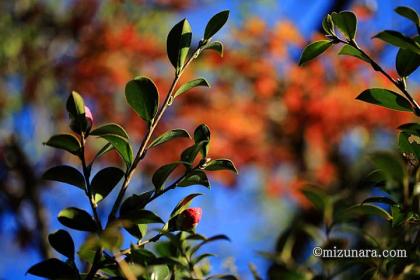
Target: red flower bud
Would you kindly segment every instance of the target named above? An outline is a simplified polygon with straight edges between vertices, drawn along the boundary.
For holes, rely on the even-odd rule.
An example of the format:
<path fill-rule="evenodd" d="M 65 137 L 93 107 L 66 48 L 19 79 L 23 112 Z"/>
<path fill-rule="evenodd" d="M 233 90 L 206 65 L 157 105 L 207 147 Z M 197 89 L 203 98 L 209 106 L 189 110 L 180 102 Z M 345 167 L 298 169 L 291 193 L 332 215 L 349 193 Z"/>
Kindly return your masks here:
<path fill-rule="evenodd" d="M 200 208 L 190 208 L 185 210 L 177 216 L 176 223 L 176 229 L 186 231 L 194 229 L 195 227 L 199 222 L 201 218 L 202 214 L 202 209 Z"/>

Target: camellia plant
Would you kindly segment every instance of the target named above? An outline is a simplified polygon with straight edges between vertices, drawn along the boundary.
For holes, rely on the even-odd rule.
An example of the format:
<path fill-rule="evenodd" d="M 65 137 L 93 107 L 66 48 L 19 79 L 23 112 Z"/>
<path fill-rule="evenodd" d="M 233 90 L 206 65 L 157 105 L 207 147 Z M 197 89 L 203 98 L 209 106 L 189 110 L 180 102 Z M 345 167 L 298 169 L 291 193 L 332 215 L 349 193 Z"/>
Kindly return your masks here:
<path fill-rule="evenodd" d="M 44 145 L 64 150 L 77 157 L 81 164 L 80 170 L 72 166 L 64 165 L 52 167 L 44 173 L 43 179 L 66 183 L 81 189 L 90 204 L 90 211 L 72 207 L 66 208 L 59 212 L 58 219 L 61 224 L 71 229 L 89 233 L 86 240 L 77 251 L 78 256 L 88 269 L 84 273 L 77 265 L 75 254 L 76 250 L 71 234 L 63 229 L 50 234 L 48 238 L 50 245 L 67 259 L 50 258 L 34 265 L 28 270 L 29 274 L 52 279 L 228 279 L 236 279 L 231 275 L 209 275 L 208 267 L 202 262 L 212 254 L 199 254 L 198 250 L 207 243 L 218 240 L 228 239 L 224 234 L 207 238 L 194 231 L 202 215 L 202 208 L 188 208 L 191 202 L 199 193 L 190 194 L 179 202 L 170 214 L 169 219 L 165 221 L 155 213 L 146 209 L 149 203 L 163 197 L 167 191 L 194 185 L 211 186 L 207 177 L 207 171 L 228 170 L 238 173 L 234 165 L 229 159 L 213 159 L 209 158 L 210 130 L 205 124 L 198 125 L 192 137 L 194 142 L 181 153 L 179 161 L 169 163 L 157 169 L 152 177 L 153 189 L 142 193 L 124 197 L 140 162 L 147 156 L 148 151 L 176 138 L 191 138 L 189 133 L 182 129 L 174 129 L 155 137 L 154 132 L 166 110 L 178 98 L 194 87 L 202 86 L 209 87 L 208 82 L 201 77 L 178 86 L 180 78 L 189 65 L 206 50 L 213 50 L 223 56 L 223 44 L 211 39 L 225 24 L 229 15 L 229 11 L 222 11 L 211 18 L 206 27 L 203 38 L 199 42 L 197 48 L 191 52 L 192 30 L 189 22 L 185 19 L 176 24 L 169 33 L 167 39 L 167 55 L 175 70 L 175 77 L 163 103 L 159 107 L 159 92 L 153 81 L 149 77 L 141 76 L 137 77 L 127 83 L 125 89 L 126 100 L 129 105 L 147 125 L 146 132 L 135 155 L 128 134 L 122 126 L 115 123 L 109 123 L 95 127 L 91 111 L 85 104 L 81 95 L 73 91 L 68 98 L 66 108 L 70 118 L 71 134 L 60 134 L 52 136 Z M 92 171 L 96 160 L 112 150 L 118 152 L 124 167 L 105 167 L 92 175 Z M 118 184 L 120 188 L 105 223 L 97 213 L 101 203 Z M 88 141 L 97 141 L 97 137 L 103 139 L 106 143 L 90 161 L 85 157 L 85 148 Z M 136 239 L 129 248 L 122 248 L 123 238 L 123 229 Z M 149 224 L 161 224 L 154 234 L 147 229 Z M 183 169 L 182 175 L 174 179 L 175 169 Z"/>
<path fill-rule="evenodd" d="M 332 190 L 328 193 L 320 188 L 313 186 L 304 188 L 303 193 L 315 210 L 303 211 L 279 239 L 277 247 L 278 253 L 274 255 L 266 255 L 275 261 L 269 272 L 271 279 L 420 279 L 420 273 L 420 167 L 420 123 L 407 123 L 399 127 L 398 143 L 400 155 L 382 151 L 370 153 L 373 170 L 356 186 L 344 186 L 337 193 Z M 412 22 L 418 34 L 410 37 L 393 30 L 386 30 L 375 35 L 373 39 L 379 39 L 399 49 L 396 58 L 396 71 L 399 77 L 395 78 L 368 55 L 356 42 L 357 17 L 350 11 L 328 14 L 321 23 L 327 39 L 311 43 L 304 49 L 299 64 L 307 63 L 334 45 L 343 44 L 338 54 L 352 56 L 365 62 L 391 82 L 400 92 L 382 88 L 373 88 L 363 91 L 356 99 L 395 110 L 413 113 L 416 117 L 420 116 L 420 107 L 407 88 L 409 76 L 414 73 L 420 64 L 420 26 L 419 17 L 415 10 L 408 7 L 398 7 L 395 11 Z M 352 257 L 347 255 L 316 258 L 307 254 L 316 246 L 328 250 L 356 249 L 361 257 Z M 395 250 L 391 257 L 380 256 L 383 250 Z M 365 255 L 359 249 L 375 249 L 375 254 Z M 380 191 L 374 191 L 373 187 L 381 187 Z"/>

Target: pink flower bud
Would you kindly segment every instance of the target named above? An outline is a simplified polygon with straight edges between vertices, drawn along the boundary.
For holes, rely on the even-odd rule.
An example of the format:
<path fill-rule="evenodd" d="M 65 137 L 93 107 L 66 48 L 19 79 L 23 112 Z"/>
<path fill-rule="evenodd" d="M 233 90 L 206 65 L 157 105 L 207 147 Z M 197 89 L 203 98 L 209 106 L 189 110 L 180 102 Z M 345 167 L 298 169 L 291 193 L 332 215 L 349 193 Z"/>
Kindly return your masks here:
<path fill-rule="evenodd" d="M 89 107 L 85 106 L 84 109 L 85 107 L 85 116 L 87 123 L 88 130 L 87 128 L 88 132 L 92 126 L 93 122 L 93 117 L 91 111 Z"/>
<path fill-rule="evenodd" d="M 183 211 L 183 212 L 179 214 L 176 221 L 176 225 L 177 229 L 186 231 L 194 229 L 195 227 L 200 221 L 202 214 L 202 209 L 200 208 L 190 208 Z"/>

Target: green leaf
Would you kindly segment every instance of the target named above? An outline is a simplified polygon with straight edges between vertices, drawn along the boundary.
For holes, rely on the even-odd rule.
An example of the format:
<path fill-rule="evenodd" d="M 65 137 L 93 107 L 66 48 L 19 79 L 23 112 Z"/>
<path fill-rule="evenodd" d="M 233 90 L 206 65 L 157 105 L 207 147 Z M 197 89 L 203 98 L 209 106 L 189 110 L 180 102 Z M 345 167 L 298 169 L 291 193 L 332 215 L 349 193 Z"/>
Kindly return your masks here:
<path fill-rule="evenodd" d="M 400 48 L 397 54 L 396 61 L 396 67 L 398 74 L 402 77 L 406 77 L 413 73 L 419 66 L 420 64 L 420 55 L 412 52 L 412 51 L 406 49 L 402 49 Z"/>
<path fill-rule="evenodd" d="M 386 197 L 370 197 L 366 199 L 362 202 L 362 204 L 369 203 L 381 203 L 385 204 L 392 205 L 396 204 L 396 202 L 390 198 Z"/>
<path fill-rule="evenodd" d="M 407 123 L 405 124 L 401 125 L 397 128 L 400 130 L 414 135 L 420 136 L 420 124 L 418 123 Z"/>
<path fill-rule="evenodd" d="M 64 230 L 61 229 L 57 231 L 48 235 L 48 238 L 49 242 L 54 249 L 58 252 L 62 254 L 70 259 L 74 259 L 75 249 L 74 243 L 72 238 L 68 232 Z"/>
<path fill-rule="evenodd" d="M 131 164 L 133 160 L 133 154 L 132 149 L 127 139 L 117 135 L 113 134 L 104 134 L 106 135 L 102 135 L 99 137 L 103 138 L 109 142 L 117 151 L 125 162 L 126 162 L 127 166 L 131 165 Z"/>
<path fill-rule="evenodd" d="M 209 149 L 210 137 L 211 135 L 210 130 L 207 125 L 203 124 L 201 124 L 195 129 L 194 134 L 194 140 L 197 145 L 199 145 L 201 143 L 202 147 L 200 151 L 203 156 L 203 157 L 207 157 L 207 156 Z"/>
<path fill-rule="evenodd" d="M 134 224 L 141 224 L 160 223 L 164 223 L 162 219 L 158 216 L 152 212 L 147 210 L 141 209 L 135 209 L 137 210 L 132 210 L 124 213 L 124 214 L 120 216 L 120 219 L 127 220 L 133 223 Z"/>
<path fill-rule="evenodd" d="M 108 167 L 101 170 L 96 174 L 91 183 L 92 194 L 94 203 L 98 203 L 106 197 L 113 189 L 123 177 L 125 173 L 121 169 L 114 167 Z"/>
<path fill-rule="evenodd" d="M 85 107 L 83 99 L 77 92 L 73 91 L 72 92 L 69 96 L 66 103 L 66 108 L 69 114 L 71 122 L 70 123 L 70 128 L 77 133 L 79 133 L 82 131 L 86 131 L 88 126 L 88 122 L 86 121 L 85 114 Z"/>
<path fill-rule="evenodd" d="M 189 134 L 186 130 L 182 129 L 174 129 L 169 131 L 168 131 L 156 138 L 148 147 L 148 149 L 151 148 L 155 147 L 166 142 L 171 140 L 175 138 L 180 138 L 182 137 L 187 138 L 191 138 Z"/>
<path fill-rule="evenodd" d="M 42 179 L 47 180 L 56 181 L 66 183 L 77 187 L 83 190 L 85 190 L 85 180 L 83 176 L 78 170 L 73 167 L 64 165 L 59 165 L 61 166 L 56 166 L 49 169 L 43 174 Z"/>
<path fill-rule="evenodd" d="M 178 73 L 184 66 L 189 50 L 191 43 L 192 36 L 192 32 L 191 27 L 189 23 L 186 19 L 183 19 L 172 28 L 168 35 L 167 40 L 167 52 L 169 60 L 176 69 Z"/>
<path fill-rule="evenodd" d="M 356 48 L 352 46 L 348 45 L 344 45 L 338 54 L 341 55 L 346 55 L 355 57 L 360 59 L 368 63 L 370 63 L 370 61 L 368 57 Z"/>
<path fill-rule="evenodd" d="M 184 198 L 179 202 L 171 213 L 170 217 L 172 218 L 179 214 L 185 210 L 189 207 L 193 199 L 198 196 L 203 195 L 199 193 L 195 193 L 189 195 Z"/>
<path fill-rule="evenodd" d="M 400 7 L 395 8 L 395 11 L 402 16 L 410 20 L 417 26 L 419 26 L 420 24 L 419 16 L 418 16 L 417 12 L 409 7 L 402 6 L 398 6 Z"/>
<path fill-rule="evenodd" d="M 392 227 L 398 226 L 404 222 L 405 216 L 403 212 L 402 212 L 400 207 L 398 206 L 400 205 L 394 205 L 391 207 L 392 219 Z"/>
<path fill-rule="evenodd" d="M 128 82 L 125 88 L 126 99 L 131 108 L 143 119 L 147 122 L 150 123 L 157 113 L 158 107 L 159 96 L 158 91 L 155 85 L 152 80 L 146 77 L 136 77 L 136 78 Z"/>
<path fill-rule="evenodd" d="M 51 258 L 43 261 L 32 266 L 27 272 L 28 273 L 36 276 L 43 277 L 50 279 L 78 279 L 78 273 L 68 264 L 60 260 L 55 258 Z"/>
<path fill-rule="evenodd" d="M 318 56 L 328 49 L 333 44 L 331 41 L 327 40 L 321 40 L 312 43 L 305 47 L 302 53 L 299 63 L 299 65 L 302 65 Z"/>
<path fill-rule="evenodd" d="M 225 11 L 220 12 L 213 16 L 209 21 L 206 26 L 204 35 L 203 39 L 207 40 L 209 39 L 214 35 L 224 26 L 228 19 L 229 15 L 229 11 L 225 9 Z"/>
<path fill-rule="evenodd" d="M 331 35 L 335 34 L 334 29 L 334 24 L 332 20 L 332 18 L 330 14 L 327 14 L 324 18 L 322 22 L 322 26 L 325 32 L 326 33 L 330 35 Z"/>
<path fill-rule="evenodd" d="M 189 147 L 182 152 L 181 156 L 181 160 L 187 168 L 190 168 L 196 157 L 200 151 L 206 150 L 206 147 L 208 147 L 208 141 L 202 141 L 197 144 L 195 144 Z"/>
<path fill-rule="evenodd" d="M 420 54 L 420 47 L 418 43 L 412 39 L 403 35 L 400 32 L 392 30 L 386 30 L 381 32 L 374 36 L 374 38 L 378 38 L 390 44 L 400 48 L 409 50 L 417 54 Z"/>
<path fill-rule="evenodd" d="M 182 94 L 195 87 L 202 86 L 206 87 L 210 87 L 209 83 L 204 79 L 203 78 L 199 78 L 188 82 L 179 87 L 179 88 L 174 95 L 174 97 L 176 97 Z"/>
<path fill-rule="evenodd" d="M 223 234 L 219 234 L 221 235 L 216 235 L 212 237 L 208 238 L 205 240 L 196 245 L 197 246 L 192 247 L 190 254 L 192 255 L 197 251 L 204 245 L 214 241 L 223 240 L 230 241 L 229 237 Z"/>
<path fill-rule="evenodd" d="M 124 138 L 128 139 L 129 137 L 127 133 L 123 127 L 118 124 L 114 123 L 109 123 L 100 126 L 90 132 L 90 135 L 99 136 L 107 134 L 111 134 L 118 135 Z"/>
<path fill-rule="evenodd" d="M 45 145 L 56 148 L 65 150 L 75 155 L 79 155 L 80 151 L 81 145 L 78 139 L 72 135 L 68 134 L 59 134 L 53 136 L 46 142 L 43 144 Z"/>
<path fill-rule="evenodd" d="M 377 152 L 371 155 L 371 159 L 376 168 L 383 172 L 388 180 L 392 180 L 399 183 L 403 182 L 405 175 L 405 169 L 402 161 L 391 154 L 386 152 Z"/>
<path fill-rule="evenodd" d="M 399 135 L 398 144 L 401 153 L 413 154 L 417 159 L 420 159 L 420 144 L 415 141 L 411 141 L 409 140 L 411 135 L 410 134 L 405 132 L 401 132 Z"/>
<path fill-rule="evenodd" d="M 357 19 L 354 13 L 347 11 L 343 11 L 338 13 L 333 12 L 331 15 L 334 23 L 338 28 L 345 36 L 348 39 L 352 40 L 355 38 L 357 26 Z"/>
<path fill-rule="evenodd" d="M 238 171 L 231 160 L 227 159 L 216 159 L 210 161 L 206 164 L 204 169 L 208 171 L 228 170 L 229 170 L 237 174 L 238 174 Z"/>
<path fill-rule="evenodd" d="M 356 218 L 362 215 L 371 215 L 380 216 L 384 218 L 389 221 L 391 221 L 392 217 L 388 212 L 381 208 L 377 206 L 369 204 L 363 204 L 361 205 L 356 205 L 351 207 L 344 210 L 341 216 L 342 219 L 349 219 Z"/>
<path fill-rule="evenodd" d="M 401 111 L 407 111 L 412 112 L 412 107 L 410 103 L 407 99 L 400 95 L 392 91 L 386 89 L 376 88 L 371 88 L 373 89 L 368 89 L 362 92 L 356 99 L 369 103 L 385 107 L 391 109 Z"/>
<path fill-rule="evenodd" d="M 328 203 L 328 198 L 326 194 L 319 190 L 312 187 L 305 187 L 302 191 L 303 195 L 312 203 L 315 208 L 321 211 L 324 211 Z"/>
<path fill-rule="evenodd" d="M 171 273 L 167 265 L 154 265 L 149 267 L 149 270 L 151 270 L 150 279 L 157 280 L 169 280 L 171 277 Z"/>
<path fill-rule="evenodd" d="M 114 148 L 111 143 L 109 143 L 109 142 L 105 144 L 96 154 L 93 161 L 94 161 L 104 155 L 110 151 L 112 151 Z"/>
<path fill-rule="evenodd" d="M 157 169 L 153 175 L 152 179 L 156 192 L 160 192 L 163 188 L 163 185 L 170 175 L 176 168 L 180 163 L 181 162 L 175 162 L 165 165 L 164 165 Z"/>
<path fill-rule="evenodd" d="M 139 195 L 134 194 L 126 199 L 122 204 L 120 208 L 120 215 L 122 216 L 131 211 L 139 209 L 143 209 L 147 204 L 153 193 L 153 191 L 149 191 L 143 193 Z"/>
<path fill-rule="evenodd" d="M 195 170 L 186 175 L 184 179 L 180 181 L 177 185 L 179 187 L 185 187 L 195 185 L 200 185 L 210 188 L 210 184 L 208 180 L 207 176 L 204 171 L 199 170 Z"/>
<path fill-rule="evenodd" d="M 207 50 L 212 50 L 217 52 L 218 54 L 219 52 L 220 57 L 223 57 L 224 49 L 223 44 L 219 41 L 215 41 L 208 43 L 204 46 L 202 48 L 203 51 L 209 49 Z"/>
<path fill-rule="evenodd" d="M 97 226 L 96 223 L 90 215 L 85 211 L 74 207 L 66 208 L 59 212 L 58 219 L 63 225 L 76 230 L 93 232 L 97 230 Z"/>

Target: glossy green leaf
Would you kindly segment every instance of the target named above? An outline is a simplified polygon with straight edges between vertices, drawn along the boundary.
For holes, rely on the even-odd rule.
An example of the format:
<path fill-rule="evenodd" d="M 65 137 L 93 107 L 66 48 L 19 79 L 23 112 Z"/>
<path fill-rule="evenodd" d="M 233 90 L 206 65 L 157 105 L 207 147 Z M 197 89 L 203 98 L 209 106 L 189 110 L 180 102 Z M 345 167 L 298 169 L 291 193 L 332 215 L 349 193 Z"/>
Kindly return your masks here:
<path fill-rule="evenodd" d="M 72 91 L 67 100 L 66 104 L 66 108 L 69 114 L 70 114 L 74 116 L 83 115 L 85 114 L 85 108 L 84 101 L 81 95 L 75 91 Z"/>
<path fill-rule="evenodd" d="M 63 225 L 76 230 L 93 232 L 96 231 L 97 227 L 96 223 L 90 215 L 90 214 L 83 210 L 74 207 L 66 208 L 59 212 L 58 219 Z"/>
<path fill-rule="evenodd" d="M 125 88 L 126 99 L 131 108 L 143 119 L 147 122 L 150 123 L 155 116 L 157 112 L 158 108 L 159 96 L 157 88 L 151 79 L 144 77 L 136 77 L 136 78 L 128 82 Z"/>
<path fill-rule="evenodd" d="M 109 142 L 105 144 L 96 154 L 93 161 L 96 161 L 94 160 L 98 159 L 110 151 L 114 150 L 114 148 L 111 143 L 110 144 Z"/>
<path fill-rule="evenodd" d="M 160 223 L 164 223 L 162 219 L 158 216 L 152 212 L 147 210 L 141 209 L 135 209 L 137 210 L 132 210 L 127 212 L 123 212 L 125 213 L 119 217 L 123 220 L 127 220 L 135 224 L 143 224 Z"/>
<path fill-rule="evenodd" d="M 400 6 L 396 8 L 395 9 L 395 10 L 397 13 L 413 22 L 416 26 L 419 26 L 420 24 L 419 16 L 416 11 L 412 9 L 409 7 L 404 6 Z"/>
<path fill-rule="evenodd" d="M 397 128 L 400 130 L 414 135 L 420 136 L 420 124 L 418 123 L 407 123 L 405 124 L 401 125 Z"/>
<path fill-rule="evenodd" d="M 43 143 L 48 146 L 56 148 L 65 150 L 77 156 L 80 152 L 81 145 L 78 139 L 72 135 L 68 134 L 59 134 L 52 136 L 47 142 Z"/>
<path fill-rule="evenodd" d="M 355 57 L 360 59 L 368 63 L 370 63 L 370 61 L 368 57 L 356 48 L 352 46 L 348 45 L 344 45 L 341 50 L 340 49 L 339 55 L 346 55 Z"/>
<path fill-rule="evenodd" d="M 55 258 L 51 258 L 43 261 L 32 266 L 27 272 L 28 273 L 33 275 L 50 279 L 78 279 L 78 273 L 68 264 L 60 260 Z"/>
<path fill-rule="evenodd" d="M 382 196 L 383 197 L 370 197 L 366 199 L 362 202 L 362 204 L 369 203 L 380 203 L 384 204 L 393 205 L 397 203 L 393 200 L 391 198 Z"/>
<path fill-rule="evenodd" d="M 376 88 L 371 88 L 373 89 L 368 89 L 362 92 L 356 99 L 369 103 L 385 107 L 391 109 L 401 111 L 412 111 L 412 107 L 410 103 L 407 99 L 400 95 L 395 92 L 386 89 Z"/>
<path fill-rule="evenodd" d="M 312 203 L 315 208 L 321 211 L 323 211 L 326 207 L 328 202 L 328 198 L 326 194 L 323 192 L 319 190 L 312 187 L 305 187 L 302 191 L 303 195 Z"/>
<path fill-rule="evenodd" d="M 186 130 L 182 129 L 174 129 L 169 131 L 168 131 L 156 138 L 148 147 L 148 148 L 152 148 L 162 144 L 171 140 L 175 138 L 191 138 L 189 134 Z"/>
<path fill-rule="evenodd" d="M 209 83 L 204 79 L 203 78 L 199 78 L 188 82 L 179 87 L 174 96 L 176 97 L 182 94 L 195 87 L 203 86 L 206 87 L 210 87 Z"/>
<path fill-rule="evenodd" d="M 42 179 L 56 181 L 66 183 L 77 187 L 83 190 L 85 190 L 85 180 L 83 176 L 78 170 L 73 167 L 64 165 L 59 165 L 61 166 L 56 166 L 49 169 L 43 174 Z"/>
<path fill-rule="evenodd" d="M 386 30 L 381 32 L 374 36 L 374 38 L 378 38 L 390 44 L 400 48 L 409 50 L 417 54 L 420 54 L 420 46 L 417 42 L 410 38 L 405 36 L 401 33 L 397 31 L 391 30 Z"/>
<path fill-rule="evenodd" d="M 57 231 L 48 235 L 48 238 L 49 242 L 54 249 L 58 252 L 67 257 L 70 259 L 74 259 L 75 249 L 74 243 L 72 238 L 68 232 L 64 230 L 61 229 Z"/>
<path fill-rule="evenodd" d="M 400 183 L 403 182 L 404 178 L 406 174 L 404 166 L 401 160 L 396 157 L 390 153 L 384 152 L 376 152 L 370 156 L 371 159 L 376 168 L 382 171 L 385 175 L 387 179 L 395 181 Z"/>
<path fill-rule="evenodd" d="M 223 57 L 224 49 L 222 42 L 218 41 L 208 42 L 204 47 L 202 47 L 203 52 L 205 50 L 212 50 L 217 52 L 218 54 L 219 52 L 220 57 Z"/>
<path fill-rule="evenodd" d="M 159 192 L 163 189 L 164 184 L 170 175 L 176 168 L 180 163 L 181 162 L 176 162 L 165 165 L 164 165 L 157 169 L 153 175 L 152 180 L 153 183 L 156 191 Z"/>
<path fill-rule="evenodd" d="M 138 195 L 134 194 L 126 199 L 122 204 L 120 208 L 120 215 L 122 216 L 129 212 L 134 210 L 143 209 L 147 204 L 149 200 L 153 194 L 153 191 L 148 191 Z"/>
<path fill-rule="evenodd" d="M 327 14 L 324 18 L 322 22 L 322 26 L 325 33 L 331 35 L 335 34 L 334 29 L 334 24 L 332 18 L 330 14 Z"/>
<path fill-rule="evenodd" d="M 193 199 L 198 196 L 203 195 L 199 193 L 195 193 L 189 195 L 184 198 L 179 202 L 171 213 L 170 217 L 172 218 L 187 209 L 190 205 Z"/>
<path fill-rule="evenodd" d="M 94 177 L 91 183 L 91 189 L 93 197 L 93 202 L 98 203 L 106 197 L 113 189 L 123 177 L 125 173 L 121 169 L 114 167 L 108 167 L 99 171 Z"/>
<path fill-rule="evenodd" d="M 401 153 L 412 154 L 418 159 L 420 159 L 420 144 L 415 141 L 410 141 L 410 134 L 405 132 L 401 132 L 399 135 L 398 141 L 398 145 Z"/>
<path fill-rule="evenodd" d="M 210 188 L 210 184 L 208 180 L 207 176 L 204 171 L 199 170 L 195 170 L 186 175 L 184 179 L 180 181 L 177 185 L 179 187 L 185 187 L 195 185 L 200 185 Z"/>
<path fill-rule="evenodd" d="M 198 154 L 199 153 L 208 150 L 208 141 L 202 141 L 189 147 L 182 152 L 181 156 L 181 160 L 187 168 L 190 168 L 192 163 L 193 163 Z"/>
<path fill-rule="evenodd" d="M 227 159 L 214 159 L 216 160 L 212 160 L 207 163 L 206 164 L 204 169 L 208 171 L 228 170 L 229 170 L 237 174 L 238 174 L 238 171 L 231 160 Z"/>
<path fill-rule="evenodd" d="M 117 151 L 128 166 L 132 164 L 133 158 L 133 154 L 132 149 L 127 139 L 117 135 L 113 134 L 104 134 L 106 135 L 102 135 L 99 137 L 103 138 L 109 142 Z"/>
<path fill-rule="evenodd" d="M 345 219 L 349 219 L 356 218 L 362 215 L 373 215 L 382 217 L 389 221 L 393 220 L 392 219 L 392 216 L 386 211 L 380 207 L 374 205 L 368 204 L 363 204 L 361 205 L 356 205 L 346 209 L 342 214 L 341 218 Z"/>
<path fill-rule="evenodd" d="M 331 15 L 332 19 L 334 23 L 338 28 L 345 36 L 348 39 L 352 40 L 355 38 L 357 26 L 357 19 L 354 13 L 347 11 L 343 11 L 338 13 L 333 12 Z"/>
<path fill-rule="evenodd" d="M 406 77 L 413 73 L 419 66 L 420 64 L 420 55 L 412 52 L 412 51 L 405 49 L 399 49 L 396 59 L 396 67 L 398 74 L 402 77 Z"/>
<path fill-rule="evenodd" d="M 213 16 L 209 21 L 206 26 L 203 39 L 207 40 L 209 39 L 214 35 L 224 26 L 228 19 L 229 15 L 229 11 L 225 9 L 225 11 L 220 12 Z"/>
<path fill-rule="evenodd" d="M 170 280 L 171 278 L 171 273 L 167 265 L 163 265 L 163 264 L 161 265 L 154 265 L 149 267 L 149 270 L 151 270 L 150 277 L 150 279 L 159 280 Z"/>
<path fill-rule="evenodd" d="M 203 157 L 207 157 L 207 156 L 209 149 L 210 137 L 211 135 L 210 130 L 207 125 L 203 124 L 201 124 L 195 129 L 194 134 L 194 141 L 198 146 L 199 144 L 202 146 L 200 150 L 200 151 L 203 156 Z"/>
<path fill-rule="evenodd" d="M 313 59 L 321 54 L 326 51 L 329 47 L 333 45 L 332 41 L 326 40 L 321 40 L 312 43 L 305 47 L 302 53 L 299 63 L 299 65 L 302 65 Z"/>
<path fill-rule="evenodd" d="M 177 71 L 178 72 L 183 68 L 187 58 L 191 43 L 192 37 L 192 32 L 191 27 L 189 23 L 186 19 L 183 19 L 172 28 L 168 35 L 167 40 L 167 51 L 168 57 L 170 61 Z"/>
<path fill-rule="evenodd" d="M 103 135 L 110 134 L 118 135 L 124 138 L 128 139 L 129 137 L 127 133 L 123 127 L 118 124 L 114 123 L 109 123 L 100 126 L 90 132 L 90 135 L 99 136 Z"/>
<path fill-rule="evenodd" d="M 405 215 L 404 214 L 399 206 L 400 205 L 394 205 L 391 207 L 392 221 L 392 226 L 395 227 L 403 223 L 405 219 Z"/>

